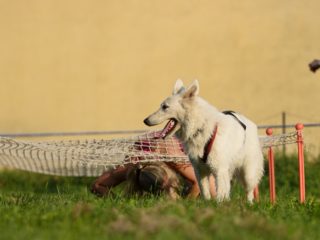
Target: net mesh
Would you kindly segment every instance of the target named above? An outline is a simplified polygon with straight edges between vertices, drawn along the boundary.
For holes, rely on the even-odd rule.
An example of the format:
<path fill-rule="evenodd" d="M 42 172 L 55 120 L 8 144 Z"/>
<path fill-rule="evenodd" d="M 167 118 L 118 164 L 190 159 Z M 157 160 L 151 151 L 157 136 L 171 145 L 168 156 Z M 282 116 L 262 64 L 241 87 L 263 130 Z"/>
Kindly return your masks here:
<path fill-rule="evenodd" d="M 144 134 L 127 138 L 117 139 L 68 140 L 52 141 L 26 141 L 0 137 L 0 166 L 19 169 L 34 172 L 46 174 L 66 176 L 99 176 L 105 171 L 122 165 L 140 163 L 149 163 L 159 161 L 182 163 L 189 163 L 188 157 L 183 153 L 183 149 L 181 143 L 176 138 L 172 137 L 165 140 L 158 138 L 158 132 L 149 132 Z M 265 148 L 268 147 L 286 144 L 295 143 L 297 134 L 296 131 L 292 133 L 272 136 L 266 136 L 260 137 L 261 146 Z"/>

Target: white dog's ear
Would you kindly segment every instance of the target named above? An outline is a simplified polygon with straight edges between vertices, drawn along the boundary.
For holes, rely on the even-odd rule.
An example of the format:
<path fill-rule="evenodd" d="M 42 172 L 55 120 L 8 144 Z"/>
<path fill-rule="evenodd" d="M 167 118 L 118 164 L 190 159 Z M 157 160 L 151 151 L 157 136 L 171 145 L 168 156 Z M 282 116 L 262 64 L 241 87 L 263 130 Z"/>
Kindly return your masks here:
<path fill-rule="evenodd" d="M 198 80 L 194 80 L 190 86 L 188 88 L 183 95 L 183 98 L 191 98 L 198 95 L 199 93 L 199 84 Z"/>
<path fill-rule="evenodd" d="M 180 91 L 184 90 L 184 88 L 185 90 L 184 85 L 181 79 L 178 79 L 175 84 L 174 87 L 172 94 L 173 95 L 180 93 Z"/>

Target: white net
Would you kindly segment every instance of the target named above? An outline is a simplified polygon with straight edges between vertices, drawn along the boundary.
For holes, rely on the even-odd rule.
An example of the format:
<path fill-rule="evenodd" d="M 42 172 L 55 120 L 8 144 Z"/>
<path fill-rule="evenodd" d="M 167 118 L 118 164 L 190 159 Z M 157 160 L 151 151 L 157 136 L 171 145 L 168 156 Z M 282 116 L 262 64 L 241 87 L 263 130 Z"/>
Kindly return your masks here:
<path fill-rule="evenodd" d="M 165 140 L 158 138 L 158 132 L 149 132 L 145 134 L 121 139 L 77 140 L 45 141 L 26 141 L 0 137 L 0 166 L 19 169 L 34 172 L 46 174 L 66 176 L 98 176 L 107 170 L 119 166 L 131 163 L 148 163 L 157 161 L 189 163 L 188 157 L 183 152 L 181 143 L 176 138 L 172 137 Z M 296 142 L 296 132 L 286 134 L 260 137 L 261 147 L 267 147 L 288 144 Z"/>
<path fill-rule="evenodd" d="M 292 132 L 290 133 L 282 134 L 271 136 L 261 136 L 260 138 L 260 142 L 263 148 L 278 146 L 283 145 L 297 143 L 297 132 Z"/>

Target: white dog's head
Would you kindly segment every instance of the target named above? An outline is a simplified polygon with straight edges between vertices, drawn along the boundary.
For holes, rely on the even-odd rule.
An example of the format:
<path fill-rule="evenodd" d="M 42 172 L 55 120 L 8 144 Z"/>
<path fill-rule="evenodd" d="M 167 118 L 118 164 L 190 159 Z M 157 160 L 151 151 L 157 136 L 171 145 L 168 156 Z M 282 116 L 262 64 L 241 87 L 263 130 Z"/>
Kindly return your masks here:
<path fill-rule="evenodd" d="M 187 105 L 183 103 L 192 101 L 199 93 L 199 84 L 197 80 L 193 81 L 193 83 L 187 88 L 184 87 L 183 83 L 179 78 L 176 82 L 171 96 L 164 100 L 161 104 L 159 109 L 144 120 L 144 123 L 149 126 L 159 125 L 165 121 L 169 120 L 169 121 L 161 132 L 160 137 L 165 138 L 172 135 L 181 128 L 181 123 L 186 116 L 186 112 L 189 110 L 185 106 Z"/>

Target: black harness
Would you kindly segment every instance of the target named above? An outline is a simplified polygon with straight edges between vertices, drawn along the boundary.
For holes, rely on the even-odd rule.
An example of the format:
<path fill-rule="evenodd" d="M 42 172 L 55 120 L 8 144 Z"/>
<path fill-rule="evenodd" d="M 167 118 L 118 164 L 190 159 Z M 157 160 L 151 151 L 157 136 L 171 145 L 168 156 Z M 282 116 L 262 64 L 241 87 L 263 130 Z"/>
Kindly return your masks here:
<path fill-rule="evenodd" d="M 236 121 L 242 126 L 245 131 L 247 127 L 246 126 L 240 119 L 236 116 L 234 111 L 226 110 L 228 111 L 223 111 L 222 113 L 226 115 L 230 115 L 235 118 Z"/>

